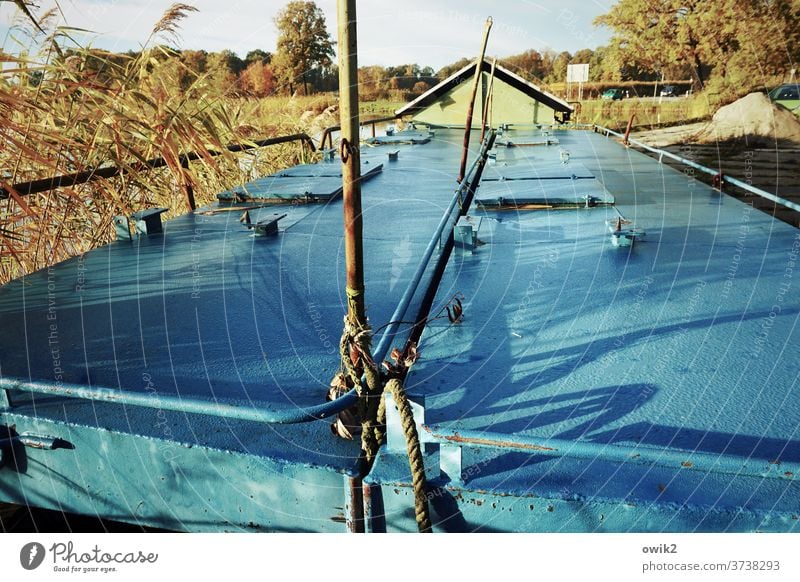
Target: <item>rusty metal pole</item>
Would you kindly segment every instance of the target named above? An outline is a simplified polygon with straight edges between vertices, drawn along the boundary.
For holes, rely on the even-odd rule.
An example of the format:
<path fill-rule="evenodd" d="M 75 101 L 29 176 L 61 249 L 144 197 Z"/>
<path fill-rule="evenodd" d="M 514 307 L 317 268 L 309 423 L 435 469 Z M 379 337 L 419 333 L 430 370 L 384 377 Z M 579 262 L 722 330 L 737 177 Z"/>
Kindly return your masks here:
<path fill-rule="evenodd" d="M 480 83 L 482 72 L 482 67 L 488 41 L 489 34 L 492 26 L 492 19 L 490 16 L 485 23 L 484 35 L 481 49 L 477 64 L 467 115 L 461 163 L 457 181 L 462 183 L 466 169 L 473 113 L 478 88 Z"/>
<path fill-rule="evenodd" d="M 364 294 L 363 254 L 359 138 L 360 132 L 357 63 L 356 0 L 337 0 L 338 31 L 341 146 L 344 210 L 346 278 L 348 305 L 348 316 L 350 323 L 359 329 L 366 325 Z"/>
<path fill-rule="evenodd" d="M 634 119 L 636 115 L 635 111 L 631 116 L 627 125 L 627 127 L 624 136 L 623 142 L 626 147 L 629 145 L 629 137 L 632 127 Z"/>
<path fill-rule="evenodd" d="M 493 90 L 493 84 L 495 76 L 496 64 L 497 59 L 494 57 L 492 64 L 491 72 L 482 115 L 482 127 L 479 142 L 483 144 L 487 123 L 487 121 L 490 103 Z"/>

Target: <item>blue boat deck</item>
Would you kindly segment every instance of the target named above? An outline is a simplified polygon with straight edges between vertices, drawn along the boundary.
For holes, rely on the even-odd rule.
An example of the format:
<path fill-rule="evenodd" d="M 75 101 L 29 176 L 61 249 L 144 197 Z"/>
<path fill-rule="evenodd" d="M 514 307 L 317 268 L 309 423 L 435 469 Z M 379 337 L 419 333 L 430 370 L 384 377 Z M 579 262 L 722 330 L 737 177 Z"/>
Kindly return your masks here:
<path fill-rule="evenodd" d="M 478 237 L 484 244 L 473 251 L 455 251 L 436 296 L 439 306 L 457 292 L 466 296 L 462 323 L 434 322 L 426 329 L 419 347 L 421 358 L 407 380 L 408 390 L 424 403 L 425 424 L 461 447 L 461 458 L 430 501 L 439 510 L 443 530 L 564 531 L 663 531 L 796 530 L 799 506 L 796 473 L 800 456 L 800 364 L 793 350 L 800 341 L 797 295 L 792 290 L 800 243 L 798 231 L 665 165 L 593 132 L 558 132 L 561 148 L 599 180 L 616 201 L 614 207 L 522 211 L 479 208 L 471 212 L 482 219 Z M 390 530 L 413 530 L 403 506 L 409 504 L 409 491 L 388 485 L 408 483 L 408 469 L 387 455 L 378 464 L 368 480 L 384 485 L 385 520 Z M 621 216 L 642 232 L 631 248 L 613 246 L 609 229 Z M 558 159 L 551 150 L 527 148 L 532 176 L 541 175 L 541 159 Z M 476 197 L 480 200 L 487 184 L 504 186 L 513 198 L 528 181 L 489 182 L 490 165 Z M 491 521 L 480 517 L 485 503 L 495 508 Z M 525 453 L 538 446 L 562 452 Z"/>
<path fill-rule="evenodd" d="M 454 466 L 429 442 L 431 500 L 437 530 L 535 531 L 796 530 L 800 506 L 795 468 L 800 460 L 800 363 L 794 354 L 799 307 L 793 279 L 800 242 L 798 231 L 645 156 L 589 131 L 556 131 L 557 145 L 496 149 L 497 161 L 487 165 L 476 198 L 548 202 L 554 187 L 574 207 L 531 210 L 473 205 L 470 215 L 481 218 L 476 248 L 454 250 L 437 293 L 434 310 L 458 292 L 466 298 L 462 323 L 434 322 L 427 327 L 406 386 L 424 406 L 424 423 L 433 433 L 503 435 L 517 447 L 454 443 L 460 459 Z M 176 397 L 280 411 L 321 405 L 338 365 L 338 344 L 345 307 L 342 208 L 332 181 L 307 204 L 286 188 L 287 201 L 265 210 L 284 214 L 275 237 L 256 237 L 238 219 L 258 196 L 237 203 L 235 195 L 164 224 L 164 234 L 116 242 L 0 288 L 0 371 L 6 379 L 137 392 L 153 399 L 149 407 L 10 391 L 11 405 L 0 411 L 0 423 L 20 432 L 61 438 L 70 448 L 25 451 L 25 459 L 12 462 L 5 448 L 0 473 L 0 500 L 182 530 L 345 531 L 351 507 L 358 443 L 332 437 L 329 418 L 296 424 L 271 424 L 161 409 L 160 398 Z M 362 185 L 367 313 L 375 329 L 389 322 L 455 189 L 462 133 L 439 129 L 428 144 L 392 144 L 400 156 L 390 161 L 383 148 L 361 148 L 368 166 L 383 168 Z M 386 447 L 368 478 L 367 529 L 401 531 L 415 529 L 406 457 Z M 338 179 L 312 168 L 288 170 L 282 182 Z M 575 449 L 555 455 L 525 451 L 524 443 L 574 443 Z M 632 247 L 612 245 L 614 225 L 639 229 Z M 505 137 L 518 144 L 539 139 L 537 132 L 511 129 Z M 432 275 L 429 267 L 408 313 L 415 313 Z M 640 450 L 653 463 L 619 460 Z M 669 464 L 685 454 L 684 466 Z"/>

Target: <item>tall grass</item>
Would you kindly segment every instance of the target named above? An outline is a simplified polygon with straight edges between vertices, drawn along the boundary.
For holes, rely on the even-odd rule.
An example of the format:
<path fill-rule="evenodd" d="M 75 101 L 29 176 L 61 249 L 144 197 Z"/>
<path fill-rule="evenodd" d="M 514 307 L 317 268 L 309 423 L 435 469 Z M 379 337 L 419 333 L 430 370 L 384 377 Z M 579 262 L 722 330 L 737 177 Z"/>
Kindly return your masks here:
<path fill-rule="evenodd" d="M 170 50 L 150 44 L 176 31 L 177 24 L 192 7 L 175 4 L 154 27 L 151 38 L 139 55 L 127 56 L 80 48 L 60 47 L 67 29 L 48 29 L 44 18 L 39 21 L 48 38 L 39 41 L 40 53 L 29 57 L 0 52 L 0 185 L 11 194 L 0 202 L 0 282 L 5 282 L 108 242 L 113 237 L 112 217 L 154 206 L 165 206 L 171 216 L 186 211 L 185 188 L 191 185 L 198 205 L 212 201 L 215 193 L 259 175 L 296 163 L 302 155 L 300 145 L 291 144 L 255 150 L 251 153 L 210 157 L 208 149 L 223 151 L 226 144 L 299 131 L 297 112 L 308 104 L 288 100 L 266 107 L 263 101 L 225 98 L 207 76 L 188 70 Z M 28 196 L 13 191 L 13 184 L 98 168 L 111 165 L 123 168 L 119 177 Z M 192 151 L 203 154 L 201 159 L 183 168 L 179 155 Z M 145 169 L 143 161 L 163 156 L 167 166 L 157 170 Z M 239 157 L 255 157 L 254 164 L 241 164 Z"/>

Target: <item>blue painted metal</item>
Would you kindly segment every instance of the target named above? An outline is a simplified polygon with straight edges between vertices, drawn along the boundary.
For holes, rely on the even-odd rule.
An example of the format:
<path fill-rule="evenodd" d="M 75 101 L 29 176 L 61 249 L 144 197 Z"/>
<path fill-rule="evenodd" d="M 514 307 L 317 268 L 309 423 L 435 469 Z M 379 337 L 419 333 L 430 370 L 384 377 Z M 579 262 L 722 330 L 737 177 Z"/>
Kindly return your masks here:
<path fill-rule="evenodd" d="M 428 131 L 421 131 L 414 129 L 408 129 L 396 132 L 388 130 L 386 135 L 367 138 L 364 142 L 371 145 L 391 145 L 406 144 L 419 145 L 429 143 L 434 136 L 434 132 Z"/>
<path fill-rule="evenodd" d="M 480 228 L 481 218 L 477 218 L 464 216 L 459 219 L 454 228 L 454 237 L 456 246 L 467 250 L 474 250 L 478 243 L 478 232 Z"/>
<path fill-rule="evenodd" d="M 560 143 L 558 139 L 553 137 L 543 137 L 531 136 L 523 141 L 514 141 L 508 140 L 502 141 L 498 141 L 497 146 L 500 147 L 514 148 L 519 147 L 546 146 L 557 145 Z"/>
<path fill-rule="evenodd" d="M 71 446 L 53 451 L 17 447 L 12 455 L 3 450 L 0 460 L 0 498 L 6 502 L 179 531 L 286 532 L 346 532 L 348 527 L 344 501 L 352 475 L 318 465 L 267 455 L 249 438 L 247 447 L 241 449 L 235 441 L 228 447 L 211 446 L 182 441 L 179 435 L 180 418 L 164 411 L 130 415 L 131 428 L 110 430 L 75 421 L 37 418 L 24 411 L 4 414 L 5 419 L 24 431 L 57 435 Z M 234 434 L 243 434 L 234 422 L 224 423 L 193 423 L 195 432 L 228 430 L 231 441 Z M 111 425 L 114 412 L 101 405 L 97 409 L 102 422 L 108 419 Z M 284 457 L 292 445 L 284 441 L 282 448 Z M 259 440 L 268 441 L 276 434 L 262 434 Z M 158 423 L 158 431 L 149 431 L 154 423 Z"/>
<path fill-rule="evenodd" d="M 408 392 L 424 405 L 423 423 L 439 435 L 440 450 L 429 454 L 425 463 L 442 474 L 429 485 L 436 529 L 445 531 L 797 531 L 800 515 L 796 429 L 800 422 L 800 366 L 785 350 L 797 342 L 800 300 L 788 293 L 800 251 L 798 231 L 643 155 L 588 132 L 560 132 L 559 139 L 571 149 L 571 159 L 589 168 L 615 200 L 615 207 L 551 211 L 470 211 L 483 217 L 482 246 L 473 254 L 454 254 L 438 292 L 440 304 L 456 290 L 466 295 L 464 319 L 457 327 L 438 321 L 427 328 L 419 348 L 423 355 L 407 379 Z M 389 531 L 414 531 L 410 481 L 406 459 L 387 448 L 365 481 L 373 496 L 371 519 Z M 628 249 L 612 247 L 608 229 L 623 215 L 649 236 Z M 546 149 L 527 155 L 533 165 Z M 513 190 L 521 179 L 501 182 Z"/>
<path fill-rule="evenodd" d="M 483 178 L 477 202 L 478 206 L 485 209 L 496 207 L 509 207 L 513 208 L 534 205 L 546 207 L 591 207 L 603 204 L 614 204 L 614 198 L 585 166 L 579 162 L 565 163 L 561 160 L 562 149 L 557 159 L 549 152 L 500 157 L 497 163 L 490 167 Z"/>
<path fill-rule="evenodd" d="M 665 156 L 682 164 L 712 176 L 719 176 L 719 171 L 708 167 L 668 151 L 654 147 L 636 140 L 628 139 L 629 143 L 650 152 L 657 154 L 660 162 Z M 724 175 L 720 177 L 723 183 L 728 183 L 751 193 L 780 204 L 786 207 L 800 212 L 800 205 L 791 201 L 756 187 L 751 184 L 730 176 Z M 611 135 L 622 138 L 624 137 L 622 134 L 601 126 L 594 126 L 594 130 L 604 133 L 607 137 Z"/>
<path fill-rule="evenodd" d="M 487 431 L 459 430 L 434 426 L 423 426 L 422 438 L 428 442 L 442 443 L 455 447 L 465 446 L 573 458 L 639 464 L 677 469 L 719 473 L 723 474 L 792 480 L 800 479 L 800 465 L 797 461 L 775 462 L 749 457 L 739 457 L 723 454 L 715 455 L 694 450 L 684 451 L 636 445 L 626 446 L 615 444 L 589 442 L 552 438 L 538 438 Z M 452 477 L 460 478 L 460 474 Z"/>
<path fill-rule="evenodd" d="M 738 532 L 744 531 L 783 532 L 800 530 L 794 486 L 782 480 L 715 473 L 587 459 L 464 447 L 464 484 L 443 478 L 429 481 L 427 492 L 435 532 Z M 413 511 L 413 491 L 409 485 L 408 462 L 402 456 L 382 454 L 378 466 L 364 483 L 371 488 L 372 500 L 365 517 L 369 531 L 416 532 Z M 759 507 L 754 497 L 772 500 L 773 504 Z"/>
<path fill-rule="evenodd" d="M 144 235 L 159 234 L 163 232 L 161 215 L 169 209 L 166 208 L 152 208 L 136 212 L 131 216 L 135 222 L 136 235 Z"/>
<path fill-rule="evenodd" d="M 555 148 L 502 148 L 484 173 L 507 180 L 486 180 L 479 193 L 502 184 L 514 196 L 534 185 L 551 198 L 557 183 L 596 183 L 616 205 L 534 212 L 469 208 L 481 220 L 480 245 L 471 253 L 453 253 L 437 292 L 436 306 L 461 292 L 466 298 L 462 323 L 432 322 L 421 339 L 421 359 L 406 379 L 423 435 L 434 520 L 439 531 L 794 531 L 800 514 L 797 475 L 800 366 L 785 351 L 797 342 L 800 302 L 789 293 L 800 248 L 798 232 L 641 154 L 591 132 L 557 131 L 558 140 L 571 152 L 566 165 Z M 163 235 L 112 244 L 0 288 L 0 312 L 6 332 L 0 338 L 0 396 L 0 425 L 16 427 L 0 448 L 0 499 L 173 529 L 204 531 L 415 531 L 407 458 L 389 405 L 389 441 L 362 487 L 356 475 L 359 443 L 332 438 L 327 418 L 353 403 L 352 395 L 324 404 L 324 395 L 336 368 L 343 306 L 341 207 L 332 199 L 317 205 L 292 204 L 277 236 L 255 240 L 239 223 L 240 204 L 217 204 L 165 223 Z M 446 246 L 467 192 L 455 184 L 460 132 L 441 131 L 425 146 L 397 146 L 403 154 L 364 186 L 365 261 L 371 326 L 381 334 L 374 353 L 378 360 L 406 340 L 408 310 L 418 310 L 433 280 L 433 257 Z M 649 235 L 631 248 L 612 248 L 608 228 L 622 215 Z M 287 170 L 281 180 L 337 179 L 333 166 Z M 537 139 L 536 129 L 510 128 L 506 135 L 519 144 Z M 32 444 L 64 443 L 49 450 L 15 446 L 25 438 Z"/>
<path fill-rule="evenodd" d="M 117 241 L 130 241 L 133 237 L 131 231 L 130 223 L 128 217 L 119 215 L 113 218 L 113 222 L 115 230 L 115 237 Z"/>
<path fill-rule="evenodd" d="M 291 169 L 283 170 L 218 194 L 217 198 L 222 202 L 266 201 L 287 202 L 325 202 L 337 198 L 342 193 L 341 165 L 333 163 L 320 163 L 322 164 L 304 165 Z M 362 182 L 372 179 L 383 170 L 382 164 L 370 163 L 370 159 L 362 160 Z"/>
<path fill-rule="evenodd" d="M 239 223 L 241 205 L 213 205 L 164 223 L 164 235 L 111 244 L 0 288 L 0 314 L 7 332 L 0 339 L 2 384 L 12 388 L 12 402 L 3 402 L 0 421 L 24 433 L 55 435 L 75 448 L 42 453 L 31 449 L 21 470 L 0 469 L 0 499 L 167 528 L 198 530 L 241 529 L 344 531 L 353 514 L 343 515 L 358 462 L 358 443 L 332 437 L 326 418 L 349 405 L 348 397 L 326 404 L 327 385 L 338 367 L 338 344 L 343 306 L 340 203 L 334 200 L 318 205 L 292 205 L 277 237 L 255 240 Z M 367 310 L 374 328 L 385 329 L 383 351 L 404 335 L 383 325 L 419 303 L 428 268 L 416 258 L 438 248 L 432 237 L 450 220 L 441 209 L 457 207 L 459 197 L 452 175 L 441 172 L 442 164 L 457 167 L 459 152 L 446 137 L 422 146 L 401 147 L 404 156 L 364 185 L 365 261 L 371 300 Z M 186 461 L 174 472 L 170 460 L 152 454 L 162 448 Z M 359 502 L 347 502 L 353 512 Z"/>
<path fill-rule="evenodd" d="M 253 216 L 248 209 L 243 215 L 245 227 L 253 230 L 257 236 L 273 236 L 278 234 L 278 223 L 281 219 L 286 218 L 287 214 L 273 213 L 258 213 L 258 209 L 254 211 Z"/>

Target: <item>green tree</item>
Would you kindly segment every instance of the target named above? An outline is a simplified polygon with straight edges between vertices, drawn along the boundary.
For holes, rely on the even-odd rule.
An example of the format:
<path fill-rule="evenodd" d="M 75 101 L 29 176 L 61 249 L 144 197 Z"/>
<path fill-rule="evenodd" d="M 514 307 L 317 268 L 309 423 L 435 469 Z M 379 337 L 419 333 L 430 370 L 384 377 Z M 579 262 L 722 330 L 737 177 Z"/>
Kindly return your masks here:
<path fill-rule="evenodd" d="M 563 51 L 554 58 L 552 62 L 552 69 L 546 80 L 549 82 L 564 82 L 566 79 L 567 71 L 567 67 L 571 60 L 571 55 L 568 51 Z"/>
<path fill-rule="evenodd" d="M 706 0 L 619 0 L 608 13 L 597 18 L 595 24 L 610 27 L 614 33 L 610 49 L 619 64 L 629 70 L 649 71 L 656 74 L 674 66 L 690 66 L 697 84 L 702 88 L 712 75 L 718 79 L 724 79 L 732 72 L 742 79 L 752 79 L 784 72 L 797 59 L 800 22 L 800 2 L 796 0 L 719 0 L 711 3 Z"/>
<path fill-rule="evenodd" d="M 272 59 L 272 54 L 268 52 L 264 51 L 260 49 L 255 49 L 250 51 L 246 54 L 245 63 L 248 65 L 258 61 L 265 65 L 269 65 Z"/>
<path fill-rule="evenodd" d="M 592 49 L 585 48 L 577 51 L 572 55 L 571 59 L 570 64 L 587 64 L 591 62 L 594 52 Z"/>
<path fill-rule="evenodd" d="M 291 1 L 278 15 L 275 20 L 279 35 L 277 43 L 277 52 L 273 61 L 281 80 L 288 85 L 292 94 L 295 80 L 302 79 L 304 91 L 308 95 L 308 74 L 311 70 L 330 67 L 334 55 L 333 44 L 328 33 L 323 12 L 313 1 Z"/>

